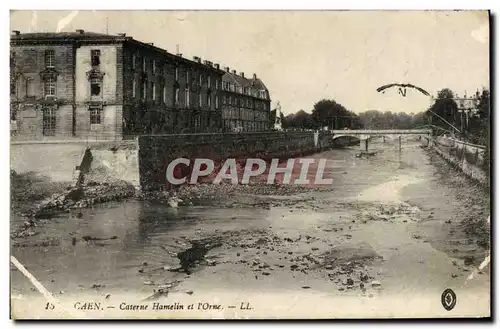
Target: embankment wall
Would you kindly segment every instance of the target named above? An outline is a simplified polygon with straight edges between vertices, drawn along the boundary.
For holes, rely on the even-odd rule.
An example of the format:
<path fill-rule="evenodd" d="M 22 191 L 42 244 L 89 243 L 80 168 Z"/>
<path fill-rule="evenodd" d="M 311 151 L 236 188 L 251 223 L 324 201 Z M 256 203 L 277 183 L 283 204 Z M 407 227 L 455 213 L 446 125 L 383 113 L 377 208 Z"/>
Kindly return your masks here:
<path fill-rule="evenodd" d="M 485 153 L 485 146 L 476 145 L 457 140 L 450 137 L 438 137 L 429 140 L 429 146 L 431 147 L 448 162 L 459 169 L 466 175 L 472 179 L 484 185 L 489 186 L 490 183 L 489 176 L 484 169 L 486 160 Z"/>
<path fill-rule="evenodd" d="M 268 161 L 273 158 L 283 159 L 307 155 L 331 148 L 333 144 L 332 135 L 327 132 L 305 131 L 307 132 L 270 132 L 206 134 L 188 134 L 145 136 L 138 137 L 138 157 L 140 184 L 142 191 L 172 188 L 167 184 L 166 175 L 166 170 L 169 163 L 173 160 L 179 158 L 189 158 L 192 165 L 195 158 L 207 158 L 213 160 L 216 167 L 228 158 L 236 158 L 241 165 L 248 158 L 259 158 Z M 192 169 L 188 167 L 182 174 L 188 176 Z"/>

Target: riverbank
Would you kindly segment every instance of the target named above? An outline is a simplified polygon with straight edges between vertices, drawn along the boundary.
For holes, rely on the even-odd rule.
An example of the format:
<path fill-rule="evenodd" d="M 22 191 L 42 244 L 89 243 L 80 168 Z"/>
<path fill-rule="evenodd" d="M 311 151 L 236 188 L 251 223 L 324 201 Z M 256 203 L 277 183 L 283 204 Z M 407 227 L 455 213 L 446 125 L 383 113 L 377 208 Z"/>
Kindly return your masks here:
<path fill-rule="evenodd" d="M 488 315 L 489 295 L 489 267 L 469 281 L 468 276 L 475 271 L 485 252 L 474 240 L 462 239 L 460 222 L 480 214 L 458 197 L 466 194 L 470 203 L 483 206 L 478 199 L 489 197 L 478 193 L 473 186 L 450 169 L 442 159 L 415 145 L 409 145 L 398 153 L 387 142 L 374 157 L 357 159 L 358 150 L 340 150 L 324 152 L 314 156 L 329 159 L 328 173 L 334 178 L 334 185 L 327 187 L 255 185 L 250 186 L 226 185 L 187 186 L 176 193 L 181 201 L 175 208 L 164 202 L 131 198 L 123 202 L 109 202 L 82 209 L 80 218 L 66 213 L 55 216 L 42 227 L 33 228 L 37 236 L 17 238 L 13 242 L 12 253 L 58 298 L 67 302 L 77 297 L 116 306 L 126 298 L 131 303 L 217 302 L 225 306 L 225 316 L 242 318 L 242 314 L 229 314 L 227 308 L 233 300 L 249 301 L 256 311 L 248 313 L 252 318 L 264 311 L 258 306 L 265 305 L 277 317 L 286 316 L 289 309 L 307 310 L 305 303 L 339 303 L 331 314 L 363 314 L 363 306 L 390 300 L 411 303 L 418 301 L 431 305 L 426 311 L 439 316 L 448 315 L 439 302 L 444 288 L 452 288 L 462 301 L 457 311 Z M 12 295 L 25 301 L 37 294 L 21 273 L 12 268 Z M 267 305 L 256 296 L 283 296 L 281 305 Z M 155 314 L 155 317 L 190 317 L 190 313 Z M 88 317 L 103 317 L 102 313 L 85 311 Z M 199 316 L 211 318 L 220 313 L 206 312 Z M 391 307 L 399 315 L 409 314 L 398 308 Z M 349 304 L 351 311 L 342 301 L 357 301 Z M 477 255 L 472 261 L 464 256 Z M 120 313 L 123 318 L 133 314 Z"/>

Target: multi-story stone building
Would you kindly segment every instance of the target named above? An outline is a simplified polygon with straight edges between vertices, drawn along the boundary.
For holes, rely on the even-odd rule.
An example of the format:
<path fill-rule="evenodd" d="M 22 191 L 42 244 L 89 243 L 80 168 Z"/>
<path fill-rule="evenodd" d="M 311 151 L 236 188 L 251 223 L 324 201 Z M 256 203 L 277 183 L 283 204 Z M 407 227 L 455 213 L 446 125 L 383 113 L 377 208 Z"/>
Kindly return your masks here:
<path fill-rule="evenodd" d="M 235 69 L 231 71 L 229 67 L 225 67 L 225 73 L 222 78 L 222 117 L 224 129 L 228 131 L 262 131 L 271 129 L 272 125 L 270 121 L 270 102 L 269 91 L 261 80 L 257 78 L 255 73 L 251 79 L 245 78 L 243 71 L 238 75 Z"/>
<path fill-rule="evenodd" d="M 192 60 L 184 59 L 181 54 L 172 54 L 151 44 L 140 42 L 124 34 L 114 35 L 100 34 L 78 30 L 70 33 L 22 33 L 14 31 L 11 38 L 11 135 L 14 140 L 67 139 L 123 139 L 142 134 L 154 134 L 188 132 L 219 132 L 224 130 L 225 124 L 222 115 L 227 112 L 221 101 L 223 77 L 228 73 L 220 69 L 219 65 L 196 57 Z M 247 129 L 256 125 L 246 124 Z M 244 121 L 240 116 L 234 120 Z M 259 122 L 259 127 L 267 127 Z"/>

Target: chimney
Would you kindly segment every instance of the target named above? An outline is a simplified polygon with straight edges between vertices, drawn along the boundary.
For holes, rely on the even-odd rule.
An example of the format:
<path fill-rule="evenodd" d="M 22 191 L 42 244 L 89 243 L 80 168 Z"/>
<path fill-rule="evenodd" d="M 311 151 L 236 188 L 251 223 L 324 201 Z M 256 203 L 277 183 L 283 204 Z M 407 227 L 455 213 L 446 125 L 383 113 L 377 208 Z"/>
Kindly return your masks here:
<path fill-rule="evenodd" d="M 207 60 L 205 60 L 203 61 L 205 65 L 210 65 L 210 62 Z"/>
<path fill-rule="evenodd" d="M 150 42 L 152 43 L 146 43 L 149 45 L 154 46 L 154 43 Z"/>
<path fill-rule="evenodd" d="M 13 30 L 12 33 L 12 35 L 17 35 L 15 36 L 20 35 L 20 31 L 16 30 Z"/>
<path fill-rule="evenodd" d="M 182 53 L 177 53 L 176 55 L 180 57 L 182 57 Z"/>
<path fill-rule="evenodd" d="M 253 77 L 253 79 L 256 80 L 257 78 L 257 76 L 254 72 Z"/>
<path fill-rule="evenodd" d="M 118 33 L 118 36 L 125 37 L 126 35 L 126 33 Z"/>
<path fill-rule="evenodd" d="M 232 74 L 236 75 L 236 70 L 232 70 Z"/>
<path fill-rule="evenodd" d="M 215 65 L 214 63 L 214 67 L 217 69 L 220 69 L 220 65 L 221 64 L 217 63 Z"/>
<path fill-rule="evenodd" d="M 245 78 L 244 77 L 244 72 L 240 72 L 241 77 Z"/>
<path fill-rule="evenodd" d="M 76 32 L 80 34 L 84 34 L 85 31 L 82 29 L 77 29 Z"/>
<path fill-rule="evenodd" d="M 229 73 L 230 72 L 230 68 L 228 67 L 223 68 L 225 69 L 225 71 Z"/>
<path fill-rule="evenodd" d="M 199 57 L 195 56 L 193 56 L 193 60 L 196 61 L 198 61 Z"/>
<path fill-rule="evenodd" d="M 198 56 L 197 62 L 200 63 L 202 62 L 202 59 L 199 57 Z"/>

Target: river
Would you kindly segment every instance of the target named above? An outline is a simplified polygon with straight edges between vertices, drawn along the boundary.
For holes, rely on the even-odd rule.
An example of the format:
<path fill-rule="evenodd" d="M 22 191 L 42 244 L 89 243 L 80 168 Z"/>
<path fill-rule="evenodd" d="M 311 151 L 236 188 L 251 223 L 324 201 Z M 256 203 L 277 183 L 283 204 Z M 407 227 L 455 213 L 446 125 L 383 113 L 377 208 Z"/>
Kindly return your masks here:
<path fill-rule="evenodd" d="M 314 159 L 327 159 L 326 176 L 333 178 L 333 186 L 302 189 L 296 192 L 258 195 L 258 190 L 242 189 L 230 196 L 233 204 L 215 202 L 169 209 L 164 203 L 131 199 L 125 202 L 101 204 L 78 213 L 62 213 L 36 228 L 37 236 L 15 239 L 11 252 L 46 288 L 61 300 L 80 298 L 118 301 L 132 296 L 144 298 L 163 285 L 175 285 L 166 299 L 185 302 L 207 300 L 213 303 L 250 302 L 254 311 L 227 308 L 203 313 L 177 312 L 177 317 L 279 317 L 305 318 L 411 316 L 489 315 L 490 291 L 489 266 L 467 281 L 469 276 L 488 254 L 466 230 L 469 218 L 489 217 L 489 197 L 487 193 L 451 169 L 439 158 L 420 146 L 420 142 L 409 139 L 404 142 L 401 152 L 391 140 L 374 142 L 369 147 L 378 153 L 368 157 L 357 157 L 358 148 L 336 149 L 313 155 Z M 206 256 L 189 274 L 169 271 L 180 264 L 175 254 L 190 247 L 188 239 L 219 236 L 222 245 L 210 250 Z M 11 267 L 11 288 L 21 315 L 28 300 L 32 302 L 40 295 L 20 272 Z M 458 299 L 454 314 L 441 307 L 441 293 L 447 288 L 454 289 Z M 81 242 L 82 236 L 117 237 L 110 240 Z M 92 317 L 104 317 L 103 313 L 91 313 Z"/>

